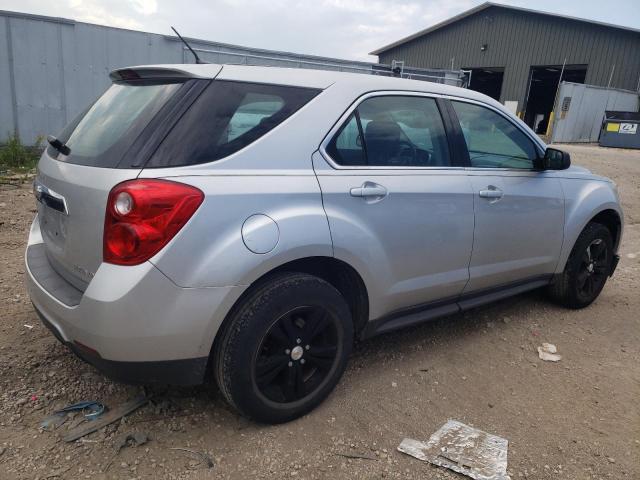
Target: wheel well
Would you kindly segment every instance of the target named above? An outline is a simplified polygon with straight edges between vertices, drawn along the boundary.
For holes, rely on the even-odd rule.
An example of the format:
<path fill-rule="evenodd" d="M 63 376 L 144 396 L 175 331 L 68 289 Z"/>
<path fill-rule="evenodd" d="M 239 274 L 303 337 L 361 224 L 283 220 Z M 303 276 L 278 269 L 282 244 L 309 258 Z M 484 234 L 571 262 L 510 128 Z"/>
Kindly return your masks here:
<path fill-rule="evenodd" d="M 343 261 L 330 257 L 309 257 L 289 262 L 280 266 L 258 279 L 256 283 L 272 273 L 286 271 L 307 273 L 321 278 L 329 283 L 337 289 L 345 299 L 350 309 L 354 325 L 355 335 L 357 335 L 367 323 L 369 310 L 368 294 L 363 280 L 355 269 Z"/>
<path fill-rule="evenodd" d="M 214 354 L 217 344 L 221 343 L 228 320 L 240 306 L 249 293 L 258 285 L 269 281 L 269 277 L 278 272 L 298 272 L 305 273 L 319 277 L 331 284 L 343 295 L 349 307 L 354 323 L 354 338 L 358 338 L 360 333 L 367 323 L 369 312 L 369 302 L 367 290 L 363 280 L 356 270 L 345 262 L 331 257 L 308 257 L 286 263 L 266 273 L 253 282 L 250 286 L 236 301 L 227 314 L 216 334 L 211 349 L 207 366 L 207 376 L 209 376 L 214 365 Z"/>
<path fill-rule="evenodd" d="M 614 247 L 617 247 L 620 239 L 621 227 L 621 221 L 619 216 L 617 212 L 611 209 L 609 209 L 598 213 L 596 216 L 591 219 L 590 223 L 593 222 L 601 224 L 605 226 L 610 232 L 612 236 L 614 244 Z"/>

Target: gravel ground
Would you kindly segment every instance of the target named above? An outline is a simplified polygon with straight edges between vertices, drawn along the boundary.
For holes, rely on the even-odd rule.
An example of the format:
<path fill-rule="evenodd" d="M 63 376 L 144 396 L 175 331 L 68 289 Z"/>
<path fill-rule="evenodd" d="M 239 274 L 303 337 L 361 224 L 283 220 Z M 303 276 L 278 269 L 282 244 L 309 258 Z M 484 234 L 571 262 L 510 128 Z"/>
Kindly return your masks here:
<path fill-rule="evenodd" d="M 447 470 L 425 464 L 395 451 L 404 436 L 425 440 L 450 417 L 509 439 L 509 473 L 513 479 L 565 478 L 570 479 L 640 479 L 640 298 L 638 294 L 640 263 L 640 152 L 584 146 L 566 146 L 575 162 L 614 179 L 619 186 L 627 220 L 620 265 L 598 300 L 583 311 L 568 311 L 548 303 L 540 292 L 529 293 L 480 309 L 373 339 L 357 347 L 345 376 L 333 394 L 319 408 L 302 419 L 280 426 L 259 426 L 238 416 L 225 405 L 216 387 L 155 389 L 156 400 L 123 420 L 73 443 L 64 443 L 58 436 L 82 419 L 72 418 L 55 432 L 40 431 L 40 420 L 57 408 L 79 400 L 96 399 L 112 408 L 141 392 L 142 388 L 116 384 L 76 358 L 55 340 L 38 321 L 24 289 L 23 254 L 28 228 L 34 213 L 34 201 L 27 183 L 18 189 L 0 184 L 0 479 L 91 478 L 395 478 L 463 478 Z M 141 431 L 151 438 L 147 444 L 114 452 L 119 436 Z M 541 362 L 535 349 L 543 342 L 554 343 L 564 358 L 558 363 Z M 216 466 L 206 469 L 193 454 L 174 447 L 209 453 Z M 353 454 L 369 457 L 364 459 L 346 457 Z"/>

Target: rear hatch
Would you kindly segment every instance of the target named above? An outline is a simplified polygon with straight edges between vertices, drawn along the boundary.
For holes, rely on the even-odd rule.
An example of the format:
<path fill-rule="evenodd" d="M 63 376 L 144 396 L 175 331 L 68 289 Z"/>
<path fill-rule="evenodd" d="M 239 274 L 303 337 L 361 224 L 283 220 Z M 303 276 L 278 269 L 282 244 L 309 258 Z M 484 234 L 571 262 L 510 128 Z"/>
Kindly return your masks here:
<path fill-rule="evenodd" d="M 40 159 L 34 190 L 38 203 L 38 216 L 48 259 L 55 270 L 77 288 L 84 291 L 101 263 L 103 256 L 103 231 L 107 198 L 111 189 L 120 182 L 136 178 L 145 162 L 177 120 L 211 80 L 185 78 L 185 74 L 170 70 L 118 70 L 112 74 L 113 84 L 87 109 L 83 112 L 57 137 L 60 142 L 57 147 L 49 146 Z"/>

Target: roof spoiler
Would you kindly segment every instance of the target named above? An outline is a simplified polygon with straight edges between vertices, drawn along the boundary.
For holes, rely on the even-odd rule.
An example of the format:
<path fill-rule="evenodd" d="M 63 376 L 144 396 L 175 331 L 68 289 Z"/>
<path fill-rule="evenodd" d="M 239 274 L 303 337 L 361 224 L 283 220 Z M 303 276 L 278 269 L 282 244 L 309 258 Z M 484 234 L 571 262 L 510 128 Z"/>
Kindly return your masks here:
<path fill-rule="evenodd" d="M 149 80 L 176 80 L 194 78 L 211 78 L 209 77 L 202 77 L 200 76 L 182 69 L 173 67 L 163 68 L 155 66 L 153 67 L 132 67 L 113 70 L 109 76 L 113 82 L 122 81 Z"/>

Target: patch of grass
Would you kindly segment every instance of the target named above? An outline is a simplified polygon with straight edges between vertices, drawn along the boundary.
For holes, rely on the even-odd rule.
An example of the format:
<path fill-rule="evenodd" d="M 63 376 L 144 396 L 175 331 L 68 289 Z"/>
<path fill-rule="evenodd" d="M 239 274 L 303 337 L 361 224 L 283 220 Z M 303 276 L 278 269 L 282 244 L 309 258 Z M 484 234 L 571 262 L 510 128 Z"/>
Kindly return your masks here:
<path fill-rule="evenodd" d="M 27 173 L 35 168 L 43 150 L 42 143 L 44 138 L 38 137 L 34 146 L 26 146 L 21 143 L 20 139 L 16 134 L 10 135 L 6 143 L 0 145 L 0 171 L 3 175 L 15 173 Z"/>

